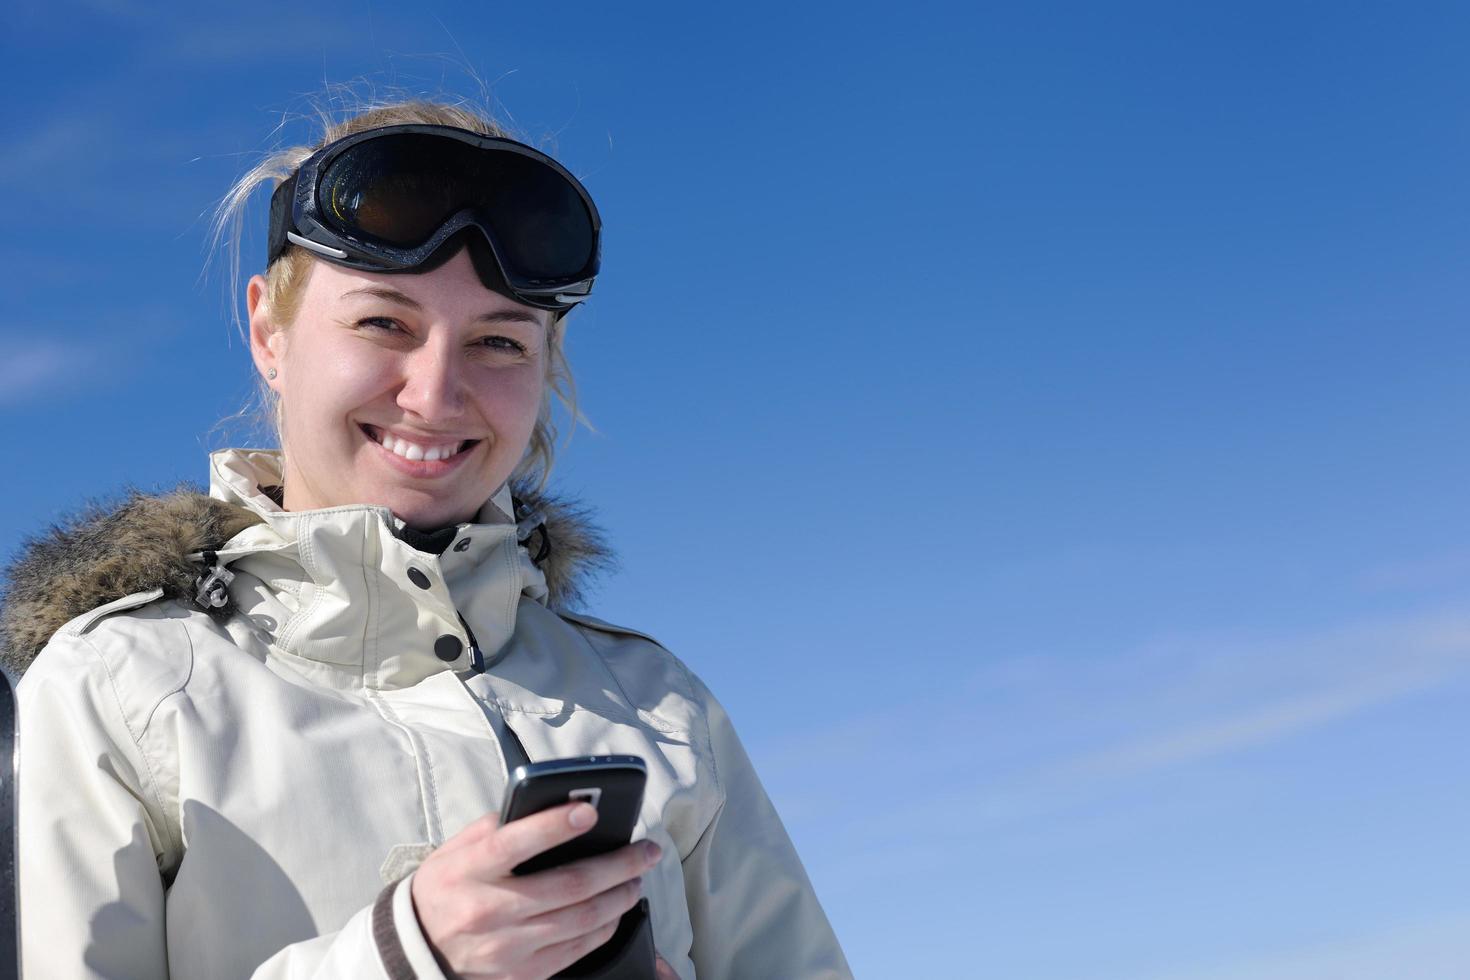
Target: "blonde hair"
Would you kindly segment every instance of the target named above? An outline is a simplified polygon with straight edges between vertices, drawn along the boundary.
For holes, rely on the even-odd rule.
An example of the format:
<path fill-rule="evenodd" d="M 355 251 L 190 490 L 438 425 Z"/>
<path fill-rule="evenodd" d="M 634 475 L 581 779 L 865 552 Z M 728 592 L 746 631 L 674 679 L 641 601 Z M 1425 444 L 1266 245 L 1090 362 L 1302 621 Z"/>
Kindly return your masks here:
<path fill-rule="evenodd" d="M 336 140 L 367 129 L 406 123 L 453 126 L 487 135 L 515 137 L 486 113 L 467 106 L 417 98 L 407 98 L 380 102 L 359 102 L 338 119 L 326 106 L 316 108 L 323 135 L 315 145 L 290 147 L 273 152 L 233 184 L 216 209 L 212 224 L 214 247 L 227 240 L 231 289 L 240 281 L 240 250 L 246 204 L 254 192 L 267 182 L 273 188 L 291 176 L 314 151 Z M 541 405 L 526 452 L 513 475 L 534 480 L 543 487 L 554 464 L 558 430 L 551 413 L 553 396 L 564 406 L 573 424 L 586 421 L 578 410 L 574 378 L 564 350 L 566 316 L 553 316 L 548 324 L 546 372 Z M 280 328 L 290 327 L 298 314 L 310 272 L 317 259 L 300 246 L 290 245 L 265 271 L 266 288 L 263 298 Z M 284 450 L 282 408 L 279 397 L 263 378 L 256 377 L 256 395 L 260 414 L 267 418 L 279 444 Z M 235 309 L 235 323 L 248 343 L 248 329 Z"/>

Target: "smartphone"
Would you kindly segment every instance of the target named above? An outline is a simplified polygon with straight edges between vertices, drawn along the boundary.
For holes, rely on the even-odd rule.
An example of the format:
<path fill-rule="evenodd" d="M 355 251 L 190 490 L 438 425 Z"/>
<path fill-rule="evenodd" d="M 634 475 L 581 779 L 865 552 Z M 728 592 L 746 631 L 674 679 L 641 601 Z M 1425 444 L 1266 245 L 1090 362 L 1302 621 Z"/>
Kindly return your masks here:
<path fill-rule="evenodd" d="M 629 843 L 641 808 L 647 776 L 646 765 L 641 757 L 626 755 L 579 757 L 531 763 L 517 767 L 512 773 L 501 815 L 501 825 L 548 808 L 575 801 L 585 801 L 598 809 L 598 822 L 588 831 L 529 859 L 513 869 L 514 874 L 527 874 L 586 857 L 613 851 Z"/>

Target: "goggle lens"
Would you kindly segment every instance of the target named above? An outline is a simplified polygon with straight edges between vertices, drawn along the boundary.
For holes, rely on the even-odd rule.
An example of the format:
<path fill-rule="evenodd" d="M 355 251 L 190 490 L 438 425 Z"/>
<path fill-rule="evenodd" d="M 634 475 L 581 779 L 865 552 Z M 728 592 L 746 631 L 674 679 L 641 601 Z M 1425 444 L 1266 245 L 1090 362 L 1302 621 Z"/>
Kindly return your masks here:
<path fill-rule="evenodd" d="M 595 233 L 592 216 L 575 186 L 553 168 L 532 157 L 509 150 L 476 147 L 452 138 L 421 133 L 403 133 L 367 140 L 345 149 L 323 172 L 317 190 L 322 216 L 338 226 L 337 231 L 396 248 L 414 248 L 428 241 L 453 216 L 468 209 L 491 230 L 498 256 L 507 273 L 530 282 L 560 282 L 581 276 L 594 259 Z"/>

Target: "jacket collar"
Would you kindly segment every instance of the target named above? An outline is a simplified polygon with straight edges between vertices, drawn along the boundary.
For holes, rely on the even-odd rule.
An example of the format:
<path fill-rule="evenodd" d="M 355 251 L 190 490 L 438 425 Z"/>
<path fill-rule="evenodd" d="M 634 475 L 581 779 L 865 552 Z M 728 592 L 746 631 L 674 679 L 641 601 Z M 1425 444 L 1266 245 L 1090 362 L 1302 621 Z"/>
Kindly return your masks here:
<path fill-rule="evenodd" d="M 270 492 L 270 488 L 278 488 L 282 480 L 283 459 L 279 450 L 227 449 L 210 453 L 210 497 L 239 506 L 256 514 L 264 521 L 273 525 L 289 526 L 293 515 L 282 508 Z M 514 524 L 514 506 L 511 488 L 508 482 L 485 502 L 476 515 L 475 524 Z M 360 511 L 377 515 L 392 532 L 401 536 L 406 525 L 387 508 L 374 505 L 352 505 L 331 509 L 338 512 Z"/>
<path fill-rule="evenodd" d="M 472 520 L 453 529 L 454 541 L 441 556 L 417 550 L 402 539 L 404 524 L 383 507 L 362 505 L 298 512 L 284 512 L 264 489 L 280 481 L 280 455 L 273 451 L 229 449 L 211 454 L 209 496 L 187 485 L 155 495 L 130 489 L 120 500 L 90 506 L 25 542 L 3 574 L 6 584 L 0 600 L 0 662 L 19 675 L 57 629 L 80 614 L 123 597 L 159 589 L 166 596 L 209 613 L 222 623 L 234 623 L 247 602 L 263 618 L 246 620 L 261 628 L 269 622 L 272 642 L 289 655 L 361 676 L 362 682 L 391 686 L 408 683 L 426 671 L 471 664 L 469 649 L 453 661 L 438 659 L 433 643 L 457 629 L 463 642 L 472 630 L 486 661 L 493 659 L 514 627 L 516 606 L 523 596 L 559 610 L 578 607 L 587 579 L 613 566 L 611 554 L 586 509 L 523 482 L 495 493 Z M 197 589 L 213 562 L 240 574 L 220 607 L 200 603 Z M 274 615 L 259 611 L 269 597 L 276 605 Z M 410 569 L 426 577 L 429 587 L 419 586 Z"/>
<path fill-rule="evenodd" d="M 263 488 L 280 482 L 281 456 L 274 451 L 224 451 L 211 456 L 211 496 L 250 511 L 261 520 L 223 544 L 216 556 L 235 576 L 228 589 L 236 609 L 268 636 L 271 647 L 326 683 L 384 689 L 410 686 L 442 670 L 482 668 L 501 653 L 514 631 L 521 596 L 544 602 L 547 592 L 544 576 L 518 542 L 509 489 L 504 487 L 481 507 L 476 520 L 453 527 L 453 542 L 441 555 L 419 550 L 403 539 L 404 523 L 383 506 L 353 505 L 298 511 L 284 511 Z"/>

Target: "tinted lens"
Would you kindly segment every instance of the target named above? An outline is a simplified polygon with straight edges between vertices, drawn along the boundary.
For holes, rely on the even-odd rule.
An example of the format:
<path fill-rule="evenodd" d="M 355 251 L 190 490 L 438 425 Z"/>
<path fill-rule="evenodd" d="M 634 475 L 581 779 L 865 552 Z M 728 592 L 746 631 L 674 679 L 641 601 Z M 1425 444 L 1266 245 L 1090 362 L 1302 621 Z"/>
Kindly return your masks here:
<path fill-rule="evenodd" d="M 565 280 L 581 275 L 592 260 L 595 247 L 592 218 L 576 187 L 550 166 L 513 150 L 475 147 L 449 137 L 408 133 L 366 140 L 347 149 L 323 172 L 318 191 L 322 215 L 337 224 L 339 231 L 397 248 L 414 248 L 425 243 L 451 217 L 468 208 L 492 229 L 501 260 L 508 274 L 527 280 Z"/>

